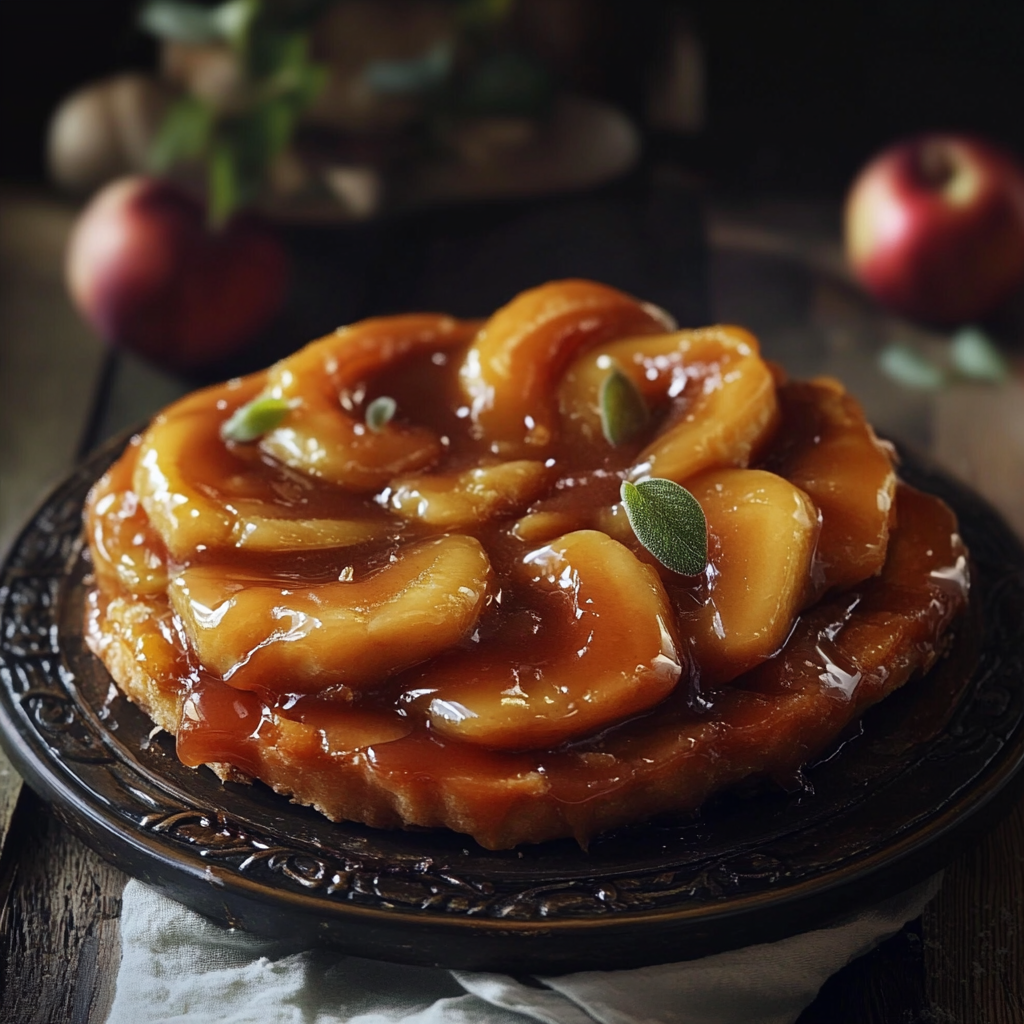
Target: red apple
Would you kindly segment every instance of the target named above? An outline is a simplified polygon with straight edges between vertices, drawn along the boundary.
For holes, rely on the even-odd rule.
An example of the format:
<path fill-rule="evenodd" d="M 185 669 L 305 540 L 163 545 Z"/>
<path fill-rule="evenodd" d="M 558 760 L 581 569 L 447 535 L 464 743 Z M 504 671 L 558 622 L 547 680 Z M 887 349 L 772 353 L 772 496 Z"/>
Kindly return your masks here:
<path fill-rule="evenodd" d="M 166 368 L 185 370 L 218 361 L 237 350 L 269 323 L 284 301 L 287 285 L 287 256 L 277 237 L 254 219 L 238 218 L 218 232 L 207 227 L 204 206 L 175 186 L 156 179 L 136 177 L 119 180 L 103 189 L 88 205 L 72 232 L 67 253 L 66 273 L 69 289 L 80 312 L 108 342 L 134 351 Z"/>
<path fill-rule="evenodd" d="M 896 146 L 876 157 L 858 176 L 847 198 L 845 216 L 846 249 L 853 270 L 866 289 L 882 303 L 910 317 L 935 324 L 952 325 L 977 319 L 994 308 L 1024 281 L 1024 172 L 1012 157 L 993 146 L 971 138 L 930 134 Z"/>

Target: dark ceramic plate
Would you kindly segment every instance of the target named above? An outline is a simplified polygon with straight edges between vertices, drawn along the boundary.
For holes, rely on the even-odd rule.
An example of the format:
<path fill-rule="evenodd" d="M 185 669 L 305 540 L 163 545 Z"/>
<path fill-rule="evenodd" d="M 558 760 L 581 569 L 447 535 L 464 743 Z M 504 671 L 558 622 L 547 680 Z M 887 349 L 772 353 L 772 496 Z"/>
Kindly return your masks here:
<path fill-rule="evenodd" d="M 0 574 L 0 731 L 5 749 L 22 775 L 88 843 L 115 864 L 212 918 L 255 931 L 336 944 L 350 953 L 403 962 L 461 968 L 545 972 L 632 966 L 691 958 L 816 927 L 922 880 L 988 826 L 1008 798 L 1024 757 L 1024 551 L 1009 529 L 979 497 L 917 460 L 905 460 L 903 478 L 942 497 L 956 509 L 975 562 L 974 599 L 947 659 L 873 709 L 839 748 L 806 771 L 806 785 L 788 793 L 771 788 L 720 798 L 694 818 L 642 825 L 600 837 L 586 853 L 567 841 L 495 854 L 460 835 L 441 831 L 388 832 L 332 823 L 258 785 L 223 785 L 208 771 L 182 767 L 166 733 L 150 737 L 150 720 L 115 692 L 109 675 L 85 647 L 81 629 L 88 564 L 80 540 L 80 510 L 90 484 L 119 451 L 119 443 L 102 449 L 52 494 L 16 541 Z"/>

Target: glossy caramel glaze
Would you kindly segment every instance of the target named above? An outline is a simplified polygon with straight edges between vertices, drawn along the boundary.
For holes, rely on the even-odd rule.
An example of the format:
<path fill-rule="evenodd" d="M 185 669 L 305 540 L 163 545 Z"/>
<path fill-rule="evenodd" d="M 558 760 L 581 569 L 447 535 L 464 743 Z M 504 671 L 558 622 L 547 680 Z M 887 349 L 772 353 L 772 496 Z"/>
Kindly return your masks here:
<path fill-rule="evenodd" d="M 447 826 L 495 849 L 567 835 L 585 843 L 594 833 L 663 812 L 693 809 L 711 793 L 754 774 L 789 774 L 835 738 L 850 721 L 941 654 L 949 625 L 968 597 L 967 561 L 952 514 L 939 501 L 897 485 L 890 450 L 876 440 L 854 400 L 835 382 L 784 383 L 760 359 L 755 338 L 736 327 L 670 332 L 664 315 L 611 289 L 585 282 L 556 282 L 520 296 L 483 325 L 428 315 L 369 320 L 318 341 L 264 373 L 201 391 L 166 409 L 96 485 L 86 508 L 86 528 L 97 576 L 86 635 L 125 692 L 175 735 L 183 762 L 256 777 L 331 816 L 381 826 Z M 701 577 L 681 577 L 660 565 L 637 542 L 617 501 L 621 482 L 654 473 L 685 483 L 706 507 L 710 561 Z M 613 365 L 634 378 L 652 413 L 649 428 L 625 444 L 611 445 L 600 431 L 596 394 Z M 263 394 L 293 403 L 282 424 L 252 444 L 222 440 L 220 428 L 238 407 Z M 396 400 L 396 417 L 375 432 L 363 421 L 367 405 L 383 394 Z"/>

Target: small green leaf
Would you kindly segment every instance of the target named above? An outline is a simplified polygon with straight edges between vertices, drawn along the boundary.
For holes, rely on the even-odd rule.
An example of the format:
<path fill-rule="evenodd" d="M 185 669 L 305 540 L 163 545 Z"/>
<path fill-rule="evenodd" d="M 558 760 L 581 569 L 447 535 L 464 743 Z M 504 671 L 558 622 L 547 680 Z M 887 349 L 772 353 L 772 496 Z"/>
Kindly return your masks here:
<path fill-rule="evenodd" d="M 165 116 L 149 154 L 149 161 L 153 171 L 163 173 L 179 162 L 198 159 L 204 152 L 210 140 L 214 117 L 212 108 L 200 99 L 188 96 L 175 102 Z"/>
<path fill-rule="evenodd" d="M 898 383 L 915 390 L 935 390 L 946 384 L 946 375 L 941 367 L 932 362 L 916 350 L 904 344 L 890 345 L 879 354 L 879 365 L 883 373 Z"/>
<path fill-rule="evenodd" d="M 377 398 L 370 402 L 365 411 L 365 421 L 368 428 L 374 433 L 379 433 L 395 414 L 397 407 L 396 401 L 389 396 L 384 395 Z"/>
<path fill-rule="evenodd" d="M 237 409 L 229 419 L 221 425 L 221 437 L 225 440 L 245 443 L 256 440 L 279 425 L 287 414 L 290 408 L 289 401 L 279 398 L 265 397 L 256 399 Z"/>
<path fill-rule="evenodd" d="M 988 336 L 977 327 L 964 327 L 953 336 L 950 349 L 950 361 L 955 371 L 961 376 L 971 380 L 994 383 L 1002 383 L 1010 378 L 1010 368 L 1007 361 Z"/>
<path fill-rule="evenodd" d="M 238 164 L 234 148 L 225 140 L 214 145 L 209 158 L 207 179 L 208 209 L 208 217 L 211 228 L 218 229 L 225 225 L 242 201 L 242 186 L 240 181 Z"/>
<path fill-rule="evenodd" d="M 610 444 L 617 445 L 627 442 L 638 434 L 648 425 L 650 417 L 644 398 L 630 377 L 614 366 L 602 384 L 599 397 L 602 432 Z"/>
<path fill-rule="evenodd" d="M 229 0 L 209 12 L 212 19 L 223 39 L 227 40 L 236 50 L 244 49 L 251 29 L 260 10 L 261 4 L 256 0 Z"/>
<path fill-rule="evenodd" d="M 706 517 L 697 499 L 681 485 L 663 478 L 652 478 L 636 484 L 623 480 L 620 493 L 629 522 L 640 543 L 666 567 L 683 575 L 696 575 L 704 571 L 708 561 Z"/>

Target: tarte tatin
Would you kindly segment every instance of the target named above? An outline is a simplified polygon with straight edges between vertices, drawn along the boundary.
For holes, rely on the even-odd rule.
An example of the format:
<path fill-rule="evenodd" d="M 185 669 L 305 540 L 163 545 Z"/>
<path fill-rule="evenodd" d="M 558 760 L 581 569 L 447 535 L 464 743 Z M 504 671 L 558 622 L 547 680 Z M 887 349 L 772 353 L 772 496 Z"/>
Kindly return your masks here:
<path fill-rule="evenodd" d="M 525 291 L 483 323 L 430 314 L 383 317 L 340 329 L 258 374 L 193 393 L 160 413 L 91 490 L 85 517 L 95 576 L 86 625 L 89 642 L 127 696 L 176 739 L 178 756 L 187 766 L 209 765 L 223 780 L 259 780 L 330 817 L 384 828 L 446 826 L 494 850 L 566 836 L 585 844 L 603 830 L 698 807 L 712 794 L 755 775 L 789 776 L 836 739 L 853 719 L 939 658 L 968 593 L 968 563 L 955 518 L 942 502 L 898 482 L 891 447 L 878 441 L 856 401 L 833 379 L 793 382 L 761 358 L 755 337 L 732 325 L 679 331 L 664 312 L 601 284 L 572 279 Z M 707 524 L 708 562 L 703 573 L 685 577 L 663 566 L 638 539 L 620 502 L 621 483 L 652 478 L 682 483 L 702 505 Z M 605 382 L 613 372 L 627 377 L 648 411 L 647 424 L 629 439 L 608 440 Z"/>

